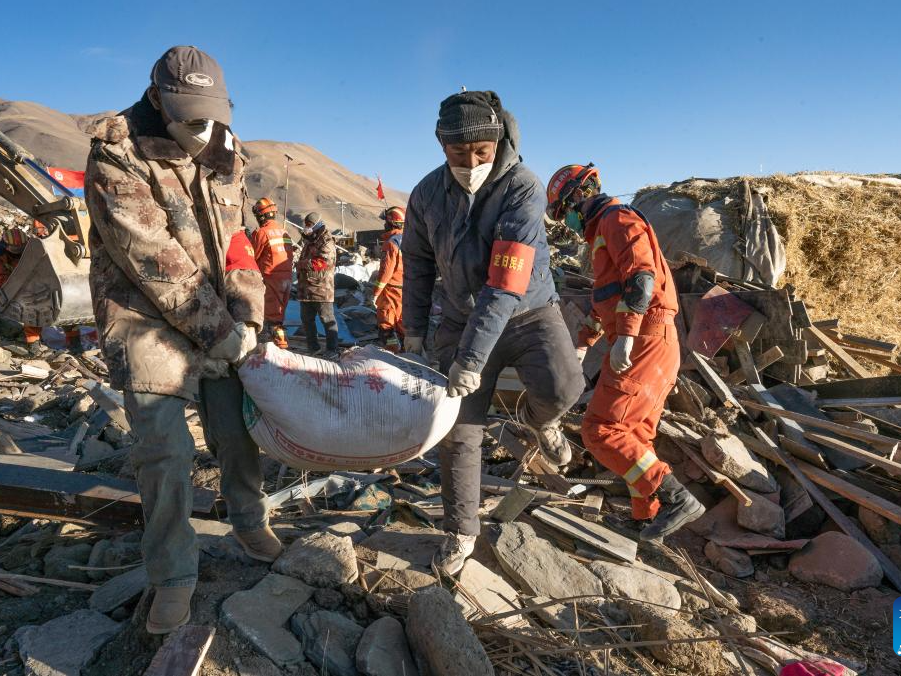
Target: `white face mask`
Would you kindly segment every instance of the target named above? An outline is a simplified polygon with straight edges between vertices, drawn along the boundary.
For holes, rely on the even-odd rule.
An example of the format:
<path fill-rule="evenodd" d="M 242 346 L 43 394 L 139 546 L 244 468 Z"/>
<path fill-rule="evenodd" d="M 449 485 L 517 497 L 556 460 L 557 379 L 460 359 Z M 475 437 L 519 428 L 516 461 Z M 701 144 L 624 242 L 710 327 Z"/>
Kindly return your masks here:
<path fill-rule="evenodd" d="M 170 122 L 167 126 L 167 131 L 183 150 L 193 157 L 196 157 L 206 146 L 209 142 L 212 134 L 214 121 L 210 119 L 182 123 L 176 122 Z"/>
<path fill-rule="evenodd" d="M 452 174 L 459 184 L 469 193 L 475 194 L 484 183 L 488 177 L 493 167 L 493 163 L 486 163 L 477 166 L 471 169 L 464 167 L 450 167 Z"/>

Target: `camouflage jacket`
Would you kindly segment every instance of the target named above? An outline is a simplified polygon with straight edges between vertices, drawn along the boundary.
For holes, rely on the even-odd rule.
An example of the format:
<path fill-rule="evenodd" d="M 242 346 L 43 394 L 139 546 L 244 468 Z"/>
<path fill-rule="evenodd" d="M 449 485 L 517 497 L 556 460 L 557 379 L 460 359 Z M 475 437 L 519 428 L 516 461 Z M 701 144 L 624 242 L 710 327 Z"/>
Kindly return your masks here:
<path fill-rule="evenodd" d="M 325 226 L 309 237 L 303 235 L 302 242 L 302 249 L 296 267 L 298 290 L 298 297 L 299 301 L 328 302 L 334 302 L 336 254 L 336 246 L 333 238 Z"/>
<path fill-rule="evenodd" d="M 217 124 L 208 147 L 192 160 L 168 134 L 161 117 L 146 97 L 119 115 L 96 123 L 85 178 L 85 195 L 91 219 L 90 244 L 92 251 L 90 282 L 98 333 L 113 388 L 196 398 L 203 355 L 226 335 L 236 321 L 261 326 L 264 290 L 258 269 L 226 270 L 226 256 L 233 234 L 243 233 L 245 200 L 244 163 L 238 142 L 226 127 Z"/>

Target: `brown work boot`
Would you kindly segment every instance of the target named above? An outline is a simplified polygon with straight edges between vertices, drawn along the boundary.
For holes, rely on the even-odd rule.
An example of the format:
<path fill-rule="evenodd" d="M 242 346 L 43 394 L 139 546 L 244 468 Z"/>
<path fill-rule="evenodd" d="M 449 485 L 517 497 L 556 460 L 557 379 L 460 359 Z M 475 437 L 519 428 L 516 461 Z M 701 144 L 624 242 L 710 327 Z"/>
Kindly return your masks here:
<path fill-rule="evenodd" d="M 233 530 L 233 535 L 242 546 L 248 556 L 253 559 L 265 562 L 273 562 L 280 556 L 283 550 L 282 544 L 270 527 L 267 525 L 254 530 L 241 532 Z"/>
<path fill-rule="evenodd" d="M 194 590 L 194 585 L 178 587 L 156 587 L 155 594 L 146 622 L 146 628 L 149 634 L 167 634 L 186 624 L 190 618 L 190 603 Z"/>

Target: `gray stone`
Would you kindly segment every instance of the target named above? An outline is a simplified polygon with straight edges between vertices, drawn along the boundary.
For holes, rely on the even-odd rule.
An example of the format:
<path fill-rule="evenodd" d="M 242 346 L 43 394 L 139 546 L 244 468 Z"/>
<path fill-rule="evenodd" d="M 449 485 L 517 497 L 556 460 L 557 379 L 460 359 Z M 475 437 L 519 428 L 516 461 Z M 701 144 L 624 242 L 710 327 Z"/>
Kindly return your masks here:
<path fill-rule="evenodd" d="M 750 557 L 743 551 L 719 545 L 712 541 L 708 541 L 704 549 L 705 555 L 717 569 L 727 575 L 740 578 L 752 576 L 754 572 L 754 567 Z"/>
<path fill-rule="evenodd" d="M 483 647 L 448 591 L 440 587 L 434 587 L 415 593 L 410 600 L 406 628 L 406 633 L 420 672 L 438 676 L 486 676 L 494 674 L 493 667 Z"/>
<path fill-rule="evenodd" d="M 684 579 L 678 579 L 674 584 L 680 595 L 683 609 L 697 612 L 708 609 L 710 604 L 703 590 L 695 582 Z"/>
<path fill-rule="evenodd" d="M 337 537 L 349 537 L 354 544 L 358 544 L 369 537 L 365 531 L 355 522 L 346 521 L 348 522 L 341 522 L 329 525 L 325 528 L 325 531 Z"/>
<path fill-rule="evenodd" d="M 356 669 L 365 676 L 420 676 L 410 651 L 403 626 L 399 621 L 391 617 L 383 617 L 370 624 L 365 630 L 358 644 L 356 654 Z"/>
<path fill-rule="evenodd" d="M 90 567 L 103 567 L 103 560 L 106 552 L 110 547 L 112 543 L 110 539 L 104 539 L 95 543 L 92 549 L 87 565 Z M 87 574 L 90 580 L 101 580 L 107 576 L 107 571 L 99 570 L 88 570 Z"/>
<path fill-rule="evenodd" d="M 343 615 L 332 611 L 322 610 L 307 616 L 297 614 L 291 618 L 292 631 L 303 640 L 304 654 L 321 673 L 333 676 L 359 676 L 356 666 L 356 655 L 357 647 L 363 634 L 363 628 Z"/>
<path fill-rule="evenodd" d="M 701 440 L 701 450 L 704 457 L 713 467 L 745 487 L 764 493 L 771 493 L 777 491 L 779 487 L 776 481 L 763 464 L 759 462 L 738 438 L 732 435 L 708 435 Z"/>
<path fill-rule="evenodd" d="M 862 506 L 858 506 L 858 517 L 863 528 L 875 544 L 882 545 L 897 545 L 901 540 L 901 525 L 890 521 L 884 517 Z"/>
<path fill-rule="evenodd" d="M 575 639 L 579 630 L 583 628 L 584 618 L 581 623 L 571 601 L 566 604 L 557 603 L 536 608 L 535 615 L 551 627 L 571 638 Z M 587 632 L 582 631 L 578 635 L 583 643 L 605 643 L 608 636 L 600 631 Z M 535 597 L 532 602 L 537 605 L 544 604 L 552 600 L 546 597 Z M 623 624 L 627 623 L 628 615 L 623 618 Z M 595 605 L 588 603 L 589 607 Z M 620 623 L 618 618 L 615 623 Z"/>
<path fill-rule="evenodd" d="M 222 622 L 235 630 L 273 661 L 280 665 L 296 664 L 303 661 L 303 649 L 301 643 L 284 626 L 288 620 L 312 595 L 313 589 L 302 582 L 291 577 L 269 573 L 252 589 L 234 593 L 223 603 L 221 613 Z"/>
<path fill-rule="evenodd" d="M 318 532 L 297 539 L 273 565 L 274 571 L 300 579 L 311 585 L 319 587 L 338 587 L 341 583 L 353 582 L 358 576 L 356 557 L 352 541 L 349 537 L 337 537 L 325 532 Z"/>
<path fill-rule="evenodd" d="M 667 614 L 674 614 L 681 609 L 682 604 L 680 595 L 674 584 L 654 573 L 630 566 L 604 561 L 596 561 L 588 565 L 589 570 L 601 580 L 605 595 L 624 598 L 613 601 L 631 600 L 657 604 L 659 610 Z"/>
<path fill-rule="evenodd" d="M 122 625 L 93 610 L 80 610 L 73 613 L 58 617 L 40 626 L 32 625 L 19 628 L 12 637 L 18 645 L 18 651 L 25 667 L 25 676 L 79 676 L 84 668 L 94 657 L 103 645 L 116 635 Z"/>
<path fill-rule="evenodd" d="M 501 577 L 490 570 L 474 559 L 469 558 L 460 573 L 457 584 L 460 589 L 454 595 L 454 599 L 460 605 L 465 617 L 481 616 L 483 611 L 489 615 L 507 612 L 520 608 L 517 591 Z M 520 615 L 501 619 L 501 624 L 508 626 L 527 626 L 528 622 Z M 467 596 L 475 599 L 479 607 L 478 611 L 467 599 Z"/>
<path fill-rule="evenodd" d="M 602 582 L 595 575 L 543 538 L 539 538 L 530 525 L 518 522 L 494 525 L 490 539 L 491 547 L 505 573 L 531 595 L 558 598 L 581 595 L 593 595 L 602 596 L 604 592 Z"/>
<path fill-rule="evenodd" d="M 747 489 L 746 494 L 752 501 L 752 505 L 746 506 L 743 501 L 737 501 L 737 521 L 740 526 L 759 533 L 772 536 L 781 539 L 785 539 L 785 515 L 781 506 L 767 497 Z"/>
<path fill-rule="evenodd" d="M 81 582 L 89 581 L 86 571 L 70 568 L 70 565 L 86 566 L 92 550 L 92 545 L 85 543 L 81 543 L 70 546 L 54 545 L 44 557 L 44 577 Z"/>
<path fill-rule="evenodd" d="M 633 623 L 641 625 L 635 630 L 640 640 L 655 642 L 647 648 L 656 660 L 683 673 L 691 674 L 695 676 L 718 676 L 722 674 L 734 673 L 723 659 L 723 645 L 714 641 L 691 641 L 691 639 L 703 638 L 713 632 L 705 629 L 705 625 L 695 626 L 687 621 L 680 615 L 667 615 L 654 608 L 640 604 L 633 604 L 631 608 Z"/>
<path fill-rule="evenodd" d="M 108 580 L 93 592 L 89 600 L 89 607 L 100 612 L 109 613 L 139 595 L 149 584 L 145 566 L 142 565 Z"/>
<path fill-rule="evenodd" d="M 250 558 L 232 534 L 232 528 L 230 524 L 213 520 L 195 519 L 191 518 L 190 522 L 197 535 L 198 547 L 200 551 L 214 558 L 228 561 L 232 561 L 246 565 L 255 565 L 259 563 Z"/>
<path fill-rule="evenodd" d="M 883 578 L 883 571 L 877 559 L 858 542 L 844 533 L 828 531 L 811 540 L 803 549 L 794 553 L 790 559 L 789 570 L 794 577 L 805 582 L 824 584 L 846 592 L 878 585 Z"/>
<path fill-rule="evenodd" d="M 344 604 L 344 595 L 336 589 L 332 588 L 318 588 L 314 591 L 313 598 L 314 602 L 323 609 L 330 610 L 336 610 Z"/>

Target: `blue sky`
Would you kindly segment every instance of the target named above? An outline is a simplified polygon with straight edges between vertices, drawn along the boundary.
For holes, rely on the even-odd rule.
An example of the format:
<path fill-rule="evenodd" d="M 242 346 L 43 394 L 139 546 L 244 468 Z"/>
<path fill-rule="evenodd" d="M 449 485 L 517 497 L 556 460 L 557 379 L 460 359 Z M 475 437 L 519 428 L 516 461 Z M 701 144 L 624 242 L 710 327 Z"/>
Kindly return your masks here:
<path fill-rule="evenodd" d="M 0 98 L 33 100 L 70 113 L 124 108 L 141 96 L 153 61 L 173 44 L 195 44 L 221 60 L 235 105 L 234 128 L 241 138 L 307 142 L 360 174 L 381 174 L 386 184 L 407 190 L 444 159 L 432 133 L 439 101 L 463 85 L 470 89 L 494 89 L 521 123 L 523 159 L 545 180 L 560 164 L 592 160 L 599 166 L 608 193 L 628 193 L 643 185 L 684 179 L 819 169 L 865 172 L 901 172 L 901 51 L 898 40 L 901 2 L 662 2 L 552 1 L 254 2 L 209 1 L 4 3 L 4 36 L 0 44 Z"/>

